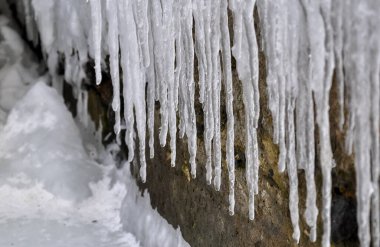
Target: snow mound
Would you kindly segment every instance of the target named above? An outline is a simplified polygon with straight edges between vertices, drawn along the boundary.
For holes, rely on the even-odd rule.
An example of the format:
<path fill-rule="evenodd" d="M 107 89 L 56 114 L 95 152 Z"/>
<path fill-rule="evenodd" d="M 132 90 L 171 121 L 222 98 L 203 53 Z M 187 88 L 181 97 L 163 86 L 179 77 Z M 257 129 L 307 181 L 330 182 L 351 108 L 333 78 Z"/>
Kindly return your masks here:
<path fill-rule="evenodd" d="M 9 114 L 5 126 L 0 132 L 0 199 L 0 246 L 37 247 L 57 246 L 132 247 L 138 247 L 138 243 L 133 235 L 123 231 L 120 216 L 120 212 L 123 200 L 127 193 L 126 186 L 119 182 L 112 182 L 108 174 L 112 168 L 100 165 L 90 159 L 83 146 L 80 133 L 73 119 L 63 103 L 62 97 L 54 90 L 42 82 L 38 82 L 30 90 L 14 107 Z"/>
<path fill-rule="evenodd" d="M 9 114 L 6 124 L 0 134 L 0 185 L 4 184 L 7 178 L 16 176 L 21 173 L 25 174 L 33 181 L 41 181 L 48 191 L 65 199 L 78 200 L 91 196 L 91 192 L 88 183 L 98 181 L 101 177 L 101 169 L 96 167 L 89 158 L 84 149 L 80 138 L 80 134 L 70 114 L 67 110 L 62 99 L 54 89 L 50 88 L 40 81 L 28 92 L 22 100 L 18 102 Z"/>

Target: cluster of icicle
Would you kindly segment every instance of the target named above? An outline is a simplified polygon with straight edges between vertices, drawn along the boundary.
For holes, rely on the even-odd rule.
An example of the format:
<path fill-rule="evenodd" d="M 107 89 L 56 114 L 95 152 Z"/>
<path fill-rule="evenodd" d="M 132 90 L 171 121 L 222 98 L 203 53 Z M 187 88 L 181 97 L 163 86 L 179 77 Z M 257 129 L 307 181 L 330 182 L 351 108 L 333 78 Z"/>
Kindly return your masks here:
<path fill-rule="evenodd" d="M 138 147 L 141 166 L 140 173 L 142 181 L 146 180 L 146 156 L 145 152 L 146 129 L 148 130 L 150 158 L 154 157 L 154 117 L 155 101 L 159 101 L 161 126 L 159 135 L 160 145 L 165 146 L 169 134 L 171 151 L 171 164 L 175 166 L 176 154 L 176 136 L 187 138 L 192 177 L 196 177 L 196 157 L 197 147 L 196 114 L 194 109 L 195 83 L 199 84 L 199 98 L 204 114 L 204 143 L 207 156 L 206 167 L 206 181 L 219 191 L 221 182 L 221 159 L 220 106 L 221 84 L 224 83 L 227 118 L 226 160 L 228 165 L 230 214 L 234 214 L 234 125 L 231 56 L 236 59 L 238 76 L 242 84 L 245 110 L 246 138 L 246 176 L 249 192 L 249 218 L 254 219 L 254 197 L 258 192 L 258 177 L 259 165 L 257 131 L 259 117 L 258 48 L 253 15 L 255 6 L 258 12 L 262 37 L 259 41 L 265 53 L 267 72 L 267 90 L 269 97 L 269 107 L 273 117 L 274 140 L 280 147 L 279 170 L 288 174 L 290 186 L 290 213 L 294 231 L 293 238 L 298 242 L 300 237 L 298 201 L 298 187 L 297 168 L 305 171 L 307 190 L 305 220 L 310 229 L 310 241 L 316 241 L 316 232 L 318 211 L 316 203 L 315 166 L 315 127 L 319 130 L 319 163 L 323 177 L 322 199 L 323 246 L 330 245 L 331 170 L 334 166 L 330 141 L 329 110 L 329 97 L 334 71 L 339 90 L 340 116 L 340 126 L 347 125 L 347 149 L 349 153 L 354 152 L 357 180 L 357 216 L 361 246 L 369 246 L 372 237 L 372 246 L 379 246 L 379 194 L 380 138 L 379 134 L 380 98 L 379 94 L 380 44 L 380 3 L 375 0 L 231 0 L 89 0 L 25 0 L 17 4 L 23 4 L 29 39 L 36 40 L 35 30 L 38 30 L 49 67 L 55 82 L 62 80 L 55 72 L 59 53 L 65 56 L 65 81 L 77 82 L 79 102 L 82 108 L 82 113 L 86 111 L 86 94 L 80 90 L 80 81 L 84 76 L 82 65 L 88 61 L 88 54 L 95 60 L 96 84 L 102 83 L 102 68 L 106 67 L 104 58 L 108 55 L 114 93 L 112 105 L 116 117 L 115 132 L 118 136 L 125 127 L 125 142 L 130 150 L 134 150 L 134 124 L 137 126 Z M 194 69 L 199 72 L 199 81 L 194 81 Z M 229 29 L 228 21 L 233 21 L 233 31 Z M 134 159 L 134 152 L 129 152 L 129 160 Z M 227 18 L 230 10 L 234 20 Z M 344 105 L 348 111 L 345 122 Z M 233 44 L 230 44 L 230 36 L 233 32 Z M 195 56 L 198 64 L 195 68 Z"/>

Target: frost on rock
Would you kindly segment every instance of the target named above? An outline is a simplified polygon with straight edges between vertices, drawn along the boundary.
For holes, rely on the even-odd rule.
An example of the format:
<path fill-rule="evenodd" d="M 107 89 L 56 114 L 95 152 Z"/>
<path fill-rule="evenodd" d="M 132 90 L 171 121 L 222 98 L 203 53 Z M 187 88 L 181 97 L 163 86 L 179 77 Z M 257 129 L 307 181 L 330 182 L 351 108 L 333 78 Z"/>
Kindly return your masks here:
<path fill-rule="evenodd" d="M 230 214 L 234 214 L 235 203 L 234 196 L 235 179 L 232 56 L 235 60 L 237 73 L 242 86 L 245 117 L 246 178 L 249 196 L 249 218 L 254 219 L 254 197 L 258 192 L 259 167 L 258 132 L 260 111 L 259 72 L 259 46 L 264 50 L 266 65 L 266 88 L 269 108 L 273 121 L 273 140 L 279 147 L 278 170 L 287 173 L 289 180 L 289 207 L 291 220 L 294 230 L 293 237 L 296 242 L 300 240 L 298 185 L 298 169 L 304 170 L 307 191 L 304 217 L 313 243 L 317 238 L 317 219 L 320 211 L 323 224 L 323 246 L 330 246 L 332 170 L 334 163 L 330 139 L 329 100 L 333 78 L 337 82 L 339 109 L 339 128 L 347 127 L 346 145 L 348 153 L 354 153 L 357 182 L 359 237 L 362 246 L 368 246 L 371 240 L 376 247 L 380 245 L 379 193 L 380 135 L 380 95 L 379 91 L 380 49 L 380 4 L 375 0 L 351 1 L 335 0 L 280 0 L 276 1 L 222 0 L 215 1 L 199 0 L 190 1 L 178 0 L 161 1 L 157 0 L 90 0 L 58 0 L 46 2 L 39 0 L 23 0 L 23 4 L 28 38 L 35 42 L 37 29 L 40 34 L 41 42 L 54 85 L 59 85 L 63 80 L 56 72 L 58 53 L 65 56 L 65 80 L 73 84 L 82 114 L 85 114 L 86 100 L 80 82 L 84 75 L 82 64 L 88 62 L 88 54 L 95 62 L 96 84 L 101 83 L 101 65 L 109 58 L 114 94 L 112 105 L 115 115 L 115 134 L 125 128 L 125 142 L 129 150 L 128 162 L 134 160 L 137 143 L 141 179 L 146 180 L 145 138 L 148 130 L 150 158 L 154 157 L 154 116 L 156 101 L 159 101 L 159 142 L 163 147 L 170 137 L 171 165 L 176 165 L 176 137 L 187 139 L 192 177 L 196 177 L 197 128 L 196 124 L 195 99 L 199 97 L 204 117 L 204 138 L 201 142 L 205 149 L 206 182 L 219 190 L 222 182 L 222 163 L 225 158 L 228 170 Z M 322 174 L 322 207 L 318 211 L 315 177 L 316 163 L 320 166 Z M 225 95 L 227 119 L 226 140 L 221 139 L 221 95 Z M 255 24 L 260 30 L 261 39 L 257 40 Z M 226 158 L 221 150 L 225 140 Z M 258 14 L 258 20 L 253 18 L 255 8 Z M 314 135 L 318 131 L 318 144 Z"/>

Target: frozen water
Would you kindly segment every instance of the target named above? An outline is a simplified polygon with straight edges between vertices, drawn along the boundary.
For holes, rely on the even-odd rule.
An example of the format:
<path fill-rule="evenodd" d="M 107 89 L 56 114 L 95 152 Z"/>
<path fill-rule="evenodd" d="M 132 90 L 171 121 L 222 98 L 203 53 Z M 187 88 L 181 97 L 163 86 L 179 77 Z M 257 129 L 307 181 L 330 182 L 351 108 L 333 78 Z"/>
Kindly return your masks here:
<path fill-rule="evenodd" d="M 96 85 L 101 82 L 101 67 L 109 54 L 114 91 L 113 107 L 116 112 L 116 134 L 125 126 L 126 133 L 125 142 L 129 150 L 128 162 L 135 162 L 135 141 L 138 145 L 141 181 L 146 181 L 145 139 L 148 128 L 150 157 L 154 157 L 153 146 L 155 100 L 159 102 L 160 124 L 159 140 L 163 147 L 170 136 L 171 166 L 175 165 L 176 156 L 177 124 L 179 137 L 187 137 L 192 177 L 196 176 L 196 157 L 197 137 L 194 101 L 195 88 L 199 88 L 199 98 L 204 114 L 204 137 L 201 141 L 206 153 L 206 181 L 218 190 L 221 186 L 222 170 L 220 98 L 221 90 L 225 89 L 227 120 L 226 157 L 228 169 L 230 214 L 234 214 L 234 127 L 231 52 L 236 61 L 236 69 L 242 85 L 245 116 L 246 177 L 249 193 L 249 218 L 254 219 L 254 196 L 258 194 L 259 158 L 257 135 L 260 113 L 259 70 L 259 41 L 266 57 L 266 88 L 273 121 L 273 140 L 279 147 L 278 171 L 288 173 L 290 188 L 289 209 L 294 232 L 293 237 L 296 242 L 300 239 L 298 200 L 298 169 L 305 169 L 307 197 L 304 218 L 310 230 L 310 241 L 316 241 L 318 211 L 316 201 L 315 164 L 317 159 L 322 171 L 322 196 L 323 246 L 330 246 L 332 170 L 335 166 L 330 139 L 329 102 L 334 72 L 337 80 L 339 111 L 339 128 L 347 127 L 346 145 L 348 153 L 355 153 L 355 163 L 357 186 L 359 237 L 362 246 L 368 246 L 372 238 L 374 245 L 380 245 L 379 222 L 379 95 L 380 39 L 379 18 L 380 4 L 375 0 L 351 1 L 335 0 L 283 0 L 273 1 L 225 0 L 215 1 L 197 0 L 192 2 L 177 0 L 160 1 L 156 0 L 131 1 L 127 0 L 57 0 L 53 1 L 25 0 L 21 3 L 28 38 L 35 43 L 39 34 L 53 84 L 57 89 L 64 79 L 74 86 L 82 119 L 88 119 L 86 108 L 87 94 L 82 90 L 83 64 L 89 61 L 88 54 L 95 62 Z M 58 52 L 65 55 L 65 74 L 63 79 L 57 74 Z M 262 40 L 257 40 L 253 12 L 256 6 L 259 15 Z M 15 102 L 0 97 L 5 107 L 0 112 L 0 120 Z M 20 74 L 10 71 L 4 78 L 25 83 Z M 12 41 L 15 33 L 2 26 L 2 35 Z M 12 90 L 11 82 L 5 84 L 9 93 L 23 95 L 25 91 Z M 233 28 L 229 30 L 228 9 L 233 13 Z M 3 46 L 20 47 L 16 41 Z M 194 81 L 194 68 L 198 73 L 199 81 Z M 118 94 L 121 88 L 124 102 L 121 102 Z M 318 128 L 318 144 L 315 140 L 315 132 Z M 122 70 L 122 79 L 119 85 L 120 74 L 119 66 Z M 124 107 L 124 115 L 118 112 Z M 118 60 L 119 47 L 122 55 Z M 232 34 L 233 44 L 229 39 Z"/>

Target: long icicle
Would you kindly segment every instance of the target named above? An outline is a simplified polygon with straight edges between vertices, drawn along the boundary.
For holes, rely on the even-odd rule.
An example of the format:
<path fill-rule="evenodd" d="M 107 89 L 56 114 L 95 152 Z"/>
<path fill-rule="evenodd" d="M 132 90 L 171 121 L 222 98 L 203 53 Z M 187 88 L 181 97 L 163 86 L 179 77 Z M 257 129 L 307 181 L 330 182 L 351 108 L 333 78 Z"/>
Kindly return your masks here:
<path fill-rule="evenodd" d="M 90 0 L 91 11 L 92 29 L 92 37 L 93 47 L 95 64 L 96 84 L 98 85 L 100 84 L 102 79 L 101 68 L 101 54 L 102 26 L 102 19 L 101 4 L 101 0 Z"/>
<path fill-rule="evenodd" d="M 234 20 L 234 44 L 232 48 L 232 52 L 237 62 L 237 69 L 240 81 L 242 82 L 243 94 L 243 99 L 245 111 L 246 143 L 246 177 L 249 194 L 249 217 L 252 221 L 254 218 L 254 195 L 258 193 L 258 185 L 257 181 L 259 161 L 258 162 L 257 137 L 256 129 L 258 118 L 255 112 L 258 111 L 259 105 L 255 105 L 255 95 L 257 96 L 258 92 L 255 93 L 258 87 L 258 50 L 252 13 L 255 5 L 255 1 L 246 1 L 240 2 L 231 0 L 229 6 L 233 14 Z M 242 51 L 250 51 L 247 53 Z"/>
<path fill-rule="evenodd" d="M 220 189 L 221 183 L 221 148 L 220 125 L 220 92 L 221 88 L 220 65 L 220 55 L 219 57 L 220 47 L 220 1 L 217 1 L 216 6 L 213 6 L 211 12 L 212 12 L 211 19 L 211 41 L 212 63 L 213 72 L 212 75 L 212 104 L 214 120 L 214 132 L 213 147 L 214 155 L 213 159 L 214 165 L 214 186 L 217 191 L 221 190 Z"/>
<path fill-rule="evenodd" d="M 110 72 L 112 80 L 113 90 L 113 94 L 112 107 L 115 113 L 115 122 L 114 131 L 117 136 L 117 139 L 119 139 L 120 129 L 121 131 L 120 120 L 121 116 L 120 115 L 120 85 L 119 62 L 119 38 L 118 15 L 118 11 L 117 4 L 116 0 L 107 0 L 106 4 L 108 27 L 108 42 L 110 58 Z"/>
<path fill-rule="evenodd" d="M 227 126 L 226 154 L 226 158 L 228 167 L 229 193 L 229 209 L 230 215 L 234 215 L 235 201 L 235 194 L 234 190 L 235 184 L 235 169 L 234 146 L 234 124 L 233 101 L 233 86 L 232 81 L 231 60 L 230 37 L 228 26 L 228 19 L 227 0 L 221 0 L 221 34 L 222 50 L 223 72 L 223 81 L 225 85 L 226 97 Z"/>

